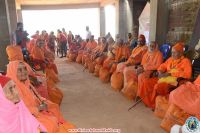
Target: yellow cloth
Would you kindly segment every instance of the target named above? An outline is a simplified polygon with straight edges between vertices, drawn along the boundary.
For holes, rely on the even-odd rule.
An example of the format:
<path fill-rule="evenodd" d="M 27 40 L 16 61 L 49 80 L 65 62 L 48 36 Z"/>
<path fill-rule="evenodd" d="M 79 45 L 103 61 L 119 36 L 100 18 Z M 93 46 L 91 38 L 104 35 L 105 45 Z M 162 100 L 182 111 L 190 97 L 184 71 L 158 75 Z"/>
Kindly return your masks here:
<path fill-rule="evenodd" d="M 177 78 L 172 76 L 168 76 L 166 77 L 160 78 L 158 81 L 158 83 L 167 83 L 172 85 L 177 86 L 178 82 L 177 83 Z"/>

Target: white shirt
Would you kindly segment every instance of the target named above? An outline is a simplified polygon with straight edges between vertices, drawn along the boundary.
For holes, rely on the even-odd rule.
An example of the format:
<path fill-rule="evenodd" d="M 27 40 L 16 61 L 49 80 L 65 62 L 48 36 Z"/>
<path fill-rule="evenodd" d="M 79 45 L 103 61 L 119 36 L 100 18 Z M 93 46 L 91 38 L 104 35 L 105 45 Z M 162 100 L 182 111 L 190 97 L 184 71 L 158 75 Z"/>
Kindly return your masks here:
<path fill-rule="evenodd" d="M 91 31 L 86 31 L 86 39 L 90 39 L 91 35 Z"/>

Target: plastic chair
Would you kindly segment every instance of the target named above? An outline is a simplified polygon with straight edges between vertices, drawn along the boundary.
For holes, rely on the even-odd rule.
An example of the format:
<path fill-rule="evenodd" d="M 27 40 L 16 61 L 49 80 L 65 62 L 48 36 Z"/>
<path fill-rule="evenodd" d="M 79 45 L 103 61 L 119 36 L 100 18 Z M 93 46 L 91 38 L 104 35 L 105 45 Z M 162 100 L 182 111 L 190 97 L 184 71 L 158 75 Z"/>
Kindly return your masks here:
<path fill-rule="evenodd" d="M 200 76 L 200 58 L 193 60 L 192 63 L 192 77 L 194 81 L 198 76 L 199 74 Z"/>
<path fill-rule="evenodd" d="M 169 56 L 171 48 L 170 44 L 169 43 L 165 43 L 167 44 L 163 44 L 160 48 L 161 53 L 162 52 L 164 60 L 166 60 Z"/>

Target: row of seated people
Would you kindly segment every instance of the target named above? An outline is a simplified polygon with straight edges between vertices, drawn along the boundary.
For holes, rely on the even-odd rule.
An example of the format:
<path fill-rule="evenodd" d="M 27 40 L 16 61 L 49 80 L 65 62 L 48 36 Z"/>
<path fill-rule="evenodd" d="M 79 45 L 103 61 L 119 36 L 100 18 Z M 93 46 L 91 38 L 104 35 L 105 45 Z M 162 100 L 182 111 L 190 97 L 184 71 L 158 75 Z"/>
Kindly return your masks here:
<path fill-rule="evenodd" d="M 7 66 L 6 76 L 1 76 L 0 79 L 1 88 L 0 90 L 1 106 L 4 107 L 0 109 L 0 113 L 2 117 L 0 119 L 1 126 L 2 126 L 0 130 L 3 130 L 10 133 L 17 133 L 15 132 L 24 133 L 60 133 L 69 133 L 69 130 L 75 128 L 75 126 L 64 119 L 60 111 L 60 105 L 62 101 L 63 95 L 62 91 L 55 85 L 59 82 L 57 67 L 54 62 L 55 56 L 50 50 L 45 47 L 45 41 L 39 37 L 38 39 L 34 39 L 29 42 L 32 46 L 32 49 L 29 49 L 30 55 L 30 59 L 31 64 L 37 64 L 39 63 L 42 71 L 35 71 L 34 67 L 24 61 L 22 50 L 19 46 L 15 45 L 9 45 L 6 49 L 8 55 L 9 63 Z"/>
<path fill-rule="evenodd" d="M 179 42 L 174 45 L 171 50 L 171 57 L 164 61 L 163 55 L 160 51 L 157 42 L 151 42 L 147 47 L 144 35 L 139 35 L 137 45 L 130 53 L 129 43 L 123 43 L 123 39 L 117 38 L 115 43 L 112 37 L 108 38 L 102 37 L 98 39 L 98 43 L 95 41 L 93 35 L 90 39 L 88 43 L 84 42 L 81 38 L 74 41 L 74 47 L 70 48 L 68 54 L 69 61 L 75 61 L 80 64 L 84 65 L 85 69 L 87 69 L 105 83 L 111 82 L 111 86 L 115 91 L 119 91 L 124 94 L 124 96 L 131 100 L 135 99 L 136 103 L 140 99 L 145 105 L 153 110 L 155 115 L 163 119 L 161 125 L 166 131 L 170 131 L 171 127 L 175 124 L 183 125 L 186 119 L 190 116 L 195 116 L 200 118 L 199 104 L 200 98 L 200 89 L 198 85 L 200 80 L 200 76 L 196 79 L 194 83 L 190 82 L 192 74 L 192 61 L 184 56 L 184 43 Z"/>

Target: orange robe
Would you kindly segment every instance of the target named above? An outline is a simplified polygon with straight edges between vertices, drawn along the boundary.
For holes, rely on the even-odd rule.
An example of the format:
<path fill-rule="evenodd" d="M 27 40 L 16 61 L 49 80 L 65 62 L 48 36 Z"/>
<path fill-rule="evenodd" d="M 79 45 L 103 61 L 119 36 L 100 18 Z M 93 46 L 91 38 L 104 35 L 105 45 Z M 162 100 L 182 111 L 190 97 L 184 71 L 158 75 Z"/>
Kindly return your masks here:
<path fill-rule="evenodd" d="M 109 82 L 110 78 L 110 70 L 114 61 L 115 61 L 115 56 L 113 54 L 117 55 L 116 54 L 116 50 L 114 49 L 118 49 L 116 47 L 112 46 L 114 48 L 108 52 L 107 55 L 106 59 L 104 60 L 102 65 L 99 70 L 99 77 L 101 80 L 101 81 L 105 82 Z"/>
<path fill-rule="evenodd" d="M 145 78 L 149 78 L 149 76 L 152 72 L 152 71 L 157 69 L 160 65 L 162 63 L 163 59 L 162 53 L 158 50 L 156 50 L 151 53 L 152 52 L 146 52 L 146 53 L 143 57 L 141 63 L 144 69 L 144 72 L 139 75 L 139 78 L 135 72 L 137 72 L 136 71 L 134 67 L 135 66 L 131 66 L 124 69 L 124 87 L 122 91 L 129 99 L 133 99 L 135 97 L 132 97 L 137 95 L 132 93 L 136 92 L 138 96 L 140 96 L 143 100 L 144 98 L 144 96 L 147 90 L 144 89 L 141 85 Z M 133 87 L 129 87 L 131 83 L 132 85 L 133 83 L 134 89 Z"/>
<path fill-rule="evenodd" d="M 93 42 L 89 41 L 87 45 L 88 45 L 87 48 L 91 50 L 93 50 L 95 47 L 96 49 L 97 43 L 96 41 L 91 41 Z"/>
<path fill-rule="evenodd" d="M 84 56 L 90 53 L 97 45 L 97 44 L 94 40 L 93 42 L 89 41 L 90 42 L 86 42 L 88 43 L 86 44 L 84 49 L 83 52 L 83 56 Z"/>
<path fill-rule="evenodd" d="M 131 79 L 129 80 L 137 79 L 136 75 L 135 77 L 134 75 L 136 74 L 132 74 L 134 70 L 134 65 L 140 63 L 141 63 L 143 55 L 145 54 L 147 50 L 147 46 L 146 45 L 142 46 L 138 46 L 134 49 L 133 49 L 130 57 L 130 52 L 129 53 L 129 56 L 126 57 L 129 57 L 125 59 L 129 59 L 125 62 L 119 63 L 116 68 L 116 72 L 119 73 L 123 73 L 120 75 L 124 77 L 118 78 L 118 80 L 121 80 L 119 81 L 112 81 L 115 82 L 123 82 L 123 86 L 121 87 L 126 88 L 128 84 L 128 80 Z M 132 66 L 126 67 L 126 66 L 128 64 Z M 114 78 L 112 79 L 117 79 L 117 78 L 112 77 Z M 127 47 L 125 47 L 126 49 L 127 49 Z M 132 99 L 131 96 L 130 99 Z M 128 50 L 126 50 L 124 50 L 126 51 Z M 128 53 L 128 52 L 125 52 L 127 53 Z M 130 71 L 131 70 L 133 71 Z"/>
<path fill-rule="evenodd" d="M 95 50 L 92 56 L 91 55 L 91 59 L 92 59 L 90 64 L 93 64 L 91 65 L 94 69 L 94 74 L 95 76 L 99 76 L 99 72 L 101 67 L 102 67 L 103 63 L 107 56 L 106 56 L 108 51 L 107 50 L 107 45 L 105 44 L 99 44 L 95 49 Z"/>
<path fill-rule="evenodd" d="M 123 46 L 116 48 L 115 53 L 115 62 L 118 62 L 122 59 L 128 59 L 130 55 L 130 49 L 126 46 Z M 115 71 L 117 68 L 118 63 L 114 64 L 113 64 L 111 69 L 110 72 L 111 73 L 115 72 Z"/>
<path fill-rule="evenodd" d="M 103 63 L 103 67 L 101 68 L 99 72 L 99 76 L 102 81 L 104 81 L 104 79 L 106 79 L 106 81 L 107 83 L 110 79 L 111 73 L 112 75 L 115 71 L 117 67 L 118 62 L 122 60 L 123 59 L 127 59 L 129 57 L 130 53 L 128 48 L 126 47 L 128 46 L 117 46 L 115 47 L 113 46 L 114 49 L 111 51 L 115 54 L 114 55 L 107 57 Z M 105 76 L 106 78 L 104 78 Z"/>
<path fill-rule="evenodd" d="M 99 72 L 101 67 L 102 67 L 103 63 L 107 57 L 107 52 L 108 52 L 106 48 L 107 48 L 107 45 L 102 44 L 98 52 L 99 53 L 103 54 L 101 55 L 95 59 L 94 65 L 95 65 L 94 75 L 97 76 L 99 76 Z"/>
<path fill-rule="evenodd" d="M 39 121 L 45 126 L 48 131 L 48 133 L 59 133 L 60 128 L 65 124 L 67 127 L 65 128 L 71 127 L 69 128 L 73 128 L 75 127 L 71 124 L 65 121 L 62 116 L 59 109 L 59 106 L 41 97 L 35 90 L 33 86 L 32 87 L 28 78 L 24 83 L 18 80 L 17 75 L 17 71 L 20 61 L 14 61 L 9 63 L 7 71 L 7 76 L 14 80 L 15 82 L 21 98 L 22 99 L 29 110 L 38 120 Z M 41 101 L 45 101 L 45 102 L 48 106 L 48 111 L 44 111 L 40 112 L 38 111 L 38 107 L 41 103 Z M 60 132 L 61 133 L 68 133 L 67 131 Z M 61 127 L 59 126 L 62 125 Z M 62 124 L 63 122 L 64 124 Z"/>
<path fill-rule="evenodd" d="M 78 55 L 78 47 L 77 43 L 74 42 L 70 44 L 72 45 L 69 47 L 69 52 L 67 54 L 67 58 L 69 58 L 69 61 L 75 61 Z"/>
<path fill-rule="evenodd" d="M 76 59 L 77 64 L 78 63 L 81 63 L 82 61 L 82 59 L 83 53 L 87 43 L 84 41 L 83 40 L 80 44 L 80 48 L 78 50 L 78 55 Z"/>
<path fill-rule="evenodd" d="M 20 60 L 24 60 L 23 57 L 22 51 L 20 46 L 14 45 L 10 45 L 8 46 L 7 46 L 6 50 L 8 57 L 9 61 Z"/>
<path fill-rule="evenodd" d="M 44 61 L 45 59 L 44 53 L 43 49 L 37 46 L 36 47 L 36 43 L 32 49 L 31 53 L 31 57 L 35 60 L 37 60 Z"/>
<path fill-rule="evenodd" d="M 199 116 L 200 116 L 200 74 L 195 81 L 193 82 L 195 83 L 187 82 L 176 89 L 170 93 L 170 95 L 169 100 L 170 104 L 174 104 L 186 112 L 192 115 Z"/>
<path fill-rule="evenodd" d="M 32 50 L 33 48 L 35 44 L 36 46 L 36 39 L 32 39 L 27 45 L 27 49 L 30 54 Z"/>
<path fill-rule="evenodd" d="M 58 89 L 56 85 L 59 81 L 58 76 L 52 69 L 47 67 L 45 70 L 46 72 L 47 83 L 48 91 L 49 99 L 53 102 L 58 104 L 59 106 L 61 103 L 63 98 L 63 94 L 61 90 L 59 88 Z"/>
<path fill-rule="evenodd" d="M 170 93 L 169 100 L 169 107 L 166 112 L 163 120 L 162 121 L 160 126 L 169 132 L 172 126 L 176 124 L 181 125 L 183 125 L 188 117 L 193 116 L 197 117 L 199 120 L 200 116 L 200 105 L 199 107 L 200 101 L 200 76 L 198 76 L 198 78 L 193 82 L 195 83 L 187 82 L 184 84 L 183 84 Z"/>
<path fill-rule="evenodd" d="M 98 44 L 96 47 L 96 48 L 93 49 L 91 54 L 87 56 L 89 57 L 88 58 L 86 62 L 87 63 L 86 67 L 87 65 L 90 73 L 94 73 L 96 64 L 96 58 L 97 54 L 99 54 L 100 53 L 102 48 L 102 44 Z"/>
<path fill-rule="evenodd" d="M 56 87 L 56 83 L 60 82 L 59 81 L 57 73 L 56 75 L 57 71 L 57 68 L 53 62 L 53 61 L 55 57 L 51 54 L 53 53 L 44 49 L 43 51 L 43 49 L 36 46 L 35 46 L 32 51 L 32 55 L 33 59 L 35 59 L 37 61 L 43 61 L 45 60 L 45 56 L 47 57 L 46 59 L 48 59 L 50 64 L 46 66 L 45 67 L 46 76 L 47 80 L 48 94 L 51 101 L 56 103 L 60 105 L 63 97 L 63 95 L 62 91 L 58 88 Z M 38 50 L 38 54 L 37 52 Z"/>
<path fill-rule="evenodd" d="M 96 41 L 91 41 L 93 42 L 89 41 L 86 46 L 86 51 L 84 53 L 83 58 L 83 62 L 85 66 L 86 69 L 88 66 L 88 62 L 89 64 L 90 56 L 92 55 L 93 49 L 94 51 L 97 46 L 98 46 Z"/>
<path fill-rule="evenodd" d="M 177 78 L 182 77 L 180 78 L 190 79 L 191 77 L 192 72 L 192 68 L 191 61 L 188 59 L 182 56 L 180 59 L 175 60 L 171 57 L 165 62 L 159 66 L 158 71 L 167 72 L 172 74 L 170 75 Z M 151 108 L 155 108 L 155 100 L 158 95 L 160 95 L 165 96 L 169 94 L 171 87 L 173 87 L 173 86 L 169 84 L 164 82 L 161 83 L 155 82 L 150 83 L 152 87 L 154 83 L 155 84 L 153 90 L 154 91 L 147 94 L 151 97 L 150 101 L 147 101 L 151 104 L 147 105 L 151 107 Z M 145 81 L 144 82 L 144 84 L 147 84 Z"/>
<path fill-rule="evenodd" d="M 125 64 L 135 65 L 136 64 L 140 63 L 142 60 L 143 55 L 146 53 L 147 49 L 148 49 L 146 45 L 142 45 L 144 46 L 138 46 L 132 50 L 132 53 L 128 60 Z"/>

